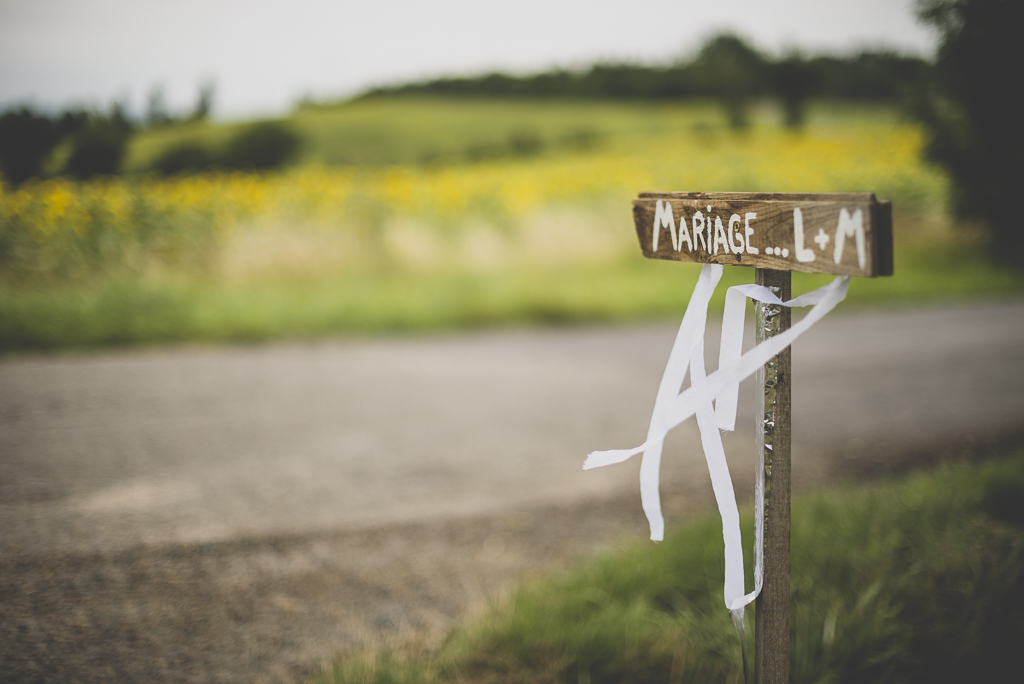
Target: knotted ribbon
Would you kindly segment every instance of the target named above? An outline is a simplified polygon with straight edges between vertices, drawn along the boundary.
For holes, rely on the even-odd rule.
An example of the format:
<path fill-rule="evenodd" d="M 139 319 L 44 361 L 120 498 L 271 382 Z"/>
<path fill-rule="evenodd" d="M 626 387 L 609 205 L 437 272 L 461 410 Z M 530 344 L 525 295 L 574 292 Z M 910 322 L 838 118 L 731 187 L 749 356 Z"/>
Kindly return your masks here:
<path fill-rule="evenodd" d="M 763 527 L 764 505 L 763 489 L 757 488 L 755 496 L 754 590 L 745 594 L 743 558 L 738 508 L 719 429 L 731 432 L 735 427 L 739 384 L 781 352 L 845 298 L 850 277 L 839 277 L 826 286 L 784 302 L 766 287 L 755 285 L 733 286 L 726 293 L 718 370 L 707 375 L 704 363 L 704 339 L 709 302 L 723 272 L 723 265 L 705 263 L 684 315 L 657 393 L 646 441 L 633 449 L 596 451 L 589 454 L 583 466 L 584 470 L 622 462 L 639 453 L 643 453 L 640 474 L 641 500 L 654 542 L 664 540 L 664 528 L 659 489 L 659 477 L 663 443 L 668 431 L 692 416 L 696 416 L 702 445 L 723 527 L 725 550 L 724 602 L 742 639 L 744 608 L 759 595 L 763 582 Z M 746 298 L 767 304 L 790 307 L 814 306 L 810 312 L 790 329 L 763 341 L 743 355 L 742 346 Z M 690 376 L 690 387 L 680 393 L 688 369 Z"/>

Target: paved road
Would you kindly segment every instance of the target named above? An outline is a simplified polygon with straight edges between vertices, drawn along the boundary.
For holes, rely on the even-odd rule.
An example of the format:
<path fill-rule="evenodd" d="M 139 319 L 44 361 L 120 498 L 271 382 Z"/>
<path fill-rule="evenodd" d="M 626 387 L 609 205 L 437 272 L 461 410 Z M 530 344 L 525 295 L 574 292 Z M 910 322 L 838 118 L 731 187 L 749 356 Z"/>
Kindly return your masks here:
<path fill-rule="evenodd" d="M 674 334 L 671 324 L 484 333 L 419 339 L 107 353 L 6 359 L 0 367 L 0 669 L 30 679 L 148 679 L 172 681 L 285 680 L 343 645 L 405 629 L 442 630 L 458 613 L 533 569 L 583 555 L 625 533 L 642 533 L 634 463 L 583 473 L 581 459 L 592 449 L 633 446 L 643 440 L 653 396 Z M 798 342 L 794 350 L 794 477 L 797 488 L 871 469 L 896 468 L 930 450 L 1019 434 L 1024 424 L 1024 302 L 832 315 Z M 667 507 L 676 517 L 708 504 L 707 475 L 691 423 L 673 433 L 664 466 Z M 726 441 L 740 493 L 750 491 L 752 438 L 750 420 Z"/>

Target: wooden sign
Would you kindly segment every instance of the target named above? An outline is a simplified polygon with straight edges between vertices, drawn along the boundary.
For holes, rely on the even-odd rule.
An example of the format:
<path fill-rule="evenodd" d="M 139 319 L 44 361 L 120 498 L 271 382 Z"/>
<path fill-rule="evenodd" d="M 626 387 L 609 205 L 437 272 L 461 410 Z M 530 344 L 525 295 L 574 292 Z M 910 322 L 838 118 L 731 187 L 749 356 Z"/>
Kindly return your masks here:
<path fill-rule="evenodd" d="M 748 266 L 765 269 L 871 277 L 893 275 L 891 202 L 877 200 L 872 193 L 750 193 L 646 192 L 633 201 L 635 227 L 643 253 L 648 258 Z"/>
<path fill-rule="evenodd" d="M 791 298 L 791 271 L 869 277 L 893 275 L 891 204 L 870 194 L 642 192 L 633 204 L 635 226 L 643 254 L 648 258 L 755 267 L 755 283 L 766 287 L 785 302 Z M 763 453 L 759 470 L 764 495 L 762 588 L 755 601 L 755 684 L 786 684 L 789 680 L 790 521 L 791 347 L 787 347 L 763 366 L 760 392 L 764 403 L 759 407 L 758 438 Z M 755 314 L 757 344 L 791 329 L 790 307 L 758 303 Z M 748 666 L 744 650 L 744 682 Z"/>

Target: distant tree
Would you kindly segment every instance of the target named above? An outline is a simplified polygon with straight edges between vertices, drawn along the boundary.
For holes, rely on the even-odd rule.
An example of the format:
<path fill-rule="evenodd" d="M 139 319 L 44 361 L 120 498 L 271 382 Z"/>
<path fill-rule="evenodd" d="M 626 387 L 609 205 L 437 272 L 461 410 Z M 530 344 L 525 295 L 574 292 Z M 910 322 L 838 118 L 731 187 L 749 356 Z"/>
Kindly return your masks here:
<path fill-rule="evenodd" d="M 785 125 L 790 128 L 797 129 L 803 125 L 805 117 L 805 110 L 806 100 L 815 90 L 815 76 L 813 71 L 805 60 L 798 54 L 792 54 L 774 63 L 771 68 L 773 87 L 783 107 Z"/>
<path fill-rule="evenodd" d="M 886 51 L 865 51 L 849 57 L 819 56 L 809 59 L 807 63 L 812 72 L 815 86 L 814 96 L 830 98 L 853 99 L 883 102 L 898 102 L 905 99 L 909 92 L 918 88 L 931 78 L 932 66 L 923 59 Z"/>
<path fill-rule="evenodd" d="M 214 93 L 214 85 L 212 81 L 207 81 L 200 86 L 195 108 L 189 117 L 190 121 L 205 121 L 209 116 L 212 108 Z"/>
<path fill-rule="evenodd" d="M 99 175 L 116 175 L 120 170 L 121 163 L 134 127 L 126 115 L 122 106 L 114 104 L 109 115 L 91 115 L 73 137 L 73 147 L 62 172 L 84 180 Z"/>
<path fill-rule="evenodd" d="M 12 185 L 17 186 L 32 177 L 41 175 L 43 165 L 63 137 L 62 129 L 59 123 L 44 115 L 38 114 L 25 106 L 5 113 L 0 117 L 0 168 L 6 181 Z"/>
<path fill-rule="evenodd" d="M 150 127 L 158 127 L 165 126 L 173 122 L 173 120 L 166 107 L 163 88 L 161 85 L 156 85 L 150 91 L 147 97 L 147 106 L 145 116 L 145 124 Z"/>
<path fill-rule="evenodd" d="M 712 38 L 703 47 L 692 65 L 705 89 L 717 97 L 726 111 L 730 126 L 737 129 L 746 127 L 749 123 L 749 102 L 762 91 L 762 85 L 766 69 L 766 63 L 763 57 L 735 35 L 724 34 Z"/>
<path fill-rule="evenodd" d="M 83 109 L 69 109 L 64 111 L 56 121 L 58 129 L 62 138 L 74 134 L 83 129 L 90 119 L 89 113 Z"/>
<path fill-rule="evenodd" d="M 1020 93 L 1024 76 L 1024 43 L 1019 34 L 1024 23 L 1024 3 L 1019 0 L 918 0 L 919 18 L 939 29 L 940 43 L 936 65 L 937 87 L 923 103 L 921 113 L 931 132 L 928 151 L 931 157 L 947 168 L 954 185 L 954 208 L 960 216 L 981 219 L 990 229 L 992 255 L 998 261 L 1024 269 L 1024 223 L 1014 199 L 1024 185 L 1024 100 Z"/>

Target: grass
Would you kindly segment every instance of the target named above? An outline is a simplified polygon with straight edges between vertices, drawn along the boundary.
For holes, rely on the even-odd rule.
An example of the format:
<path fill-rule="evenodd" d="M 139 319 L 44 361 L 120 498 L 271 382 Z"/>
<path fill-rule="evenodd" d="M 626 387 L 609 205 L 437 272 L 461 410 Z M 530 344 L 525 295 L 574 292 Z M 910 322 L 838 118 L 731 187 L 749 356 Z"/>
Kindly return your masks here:
<path fill-rule="evenodd" d="M 0 289 L 0 351 L 128 345 L 194 341 L 237 342 L 290 338 L 309 339 L 345 334 L 405 333 L 512 325 L 571 324 L 602 321 L 612 322 L 681 316 L 699 272 L 699 265 L 645 260 L 638 254 L 613 252 L 596 259 L 565 263 L 519 262 L 480 268 L 446 268 L 422 271 L 391 265 L 362 269 L 261 271 L 227 279 L 199 271 L 167 271 L 147 277 L 104 277 L 92 282 Z M 896 252 L 896 278 L 856 279 L 840 311 L 858 307 L 959 300 L 982 297 L 1020 297 L 1024 290 L 1024 273 L 991 268 L 979 246 L 967 251 L 949 239 L 921 239 L 900 245 Z M 721 310 L 726 286 L 753 281 L 752 268 L 728 268 L 711 310 Z M 830 277 L 795 273 L 794 293 L 802 293 L 828 282 Z"/>
<path fill-rule="evenodd" d="M 297 164 L 318 163 L 332 165 L 378 165 L 459 162 L 472 158 L 516 153 L 508 144 L 516 136 L 530 136 L 541 145 L 532 151 L 557 153 L 566 149 L 633 142 L 691 129 L 696 126 L 712 129 L 720 127 L 722 115 L 712 103 L 631 103 L 592 101 L 452 99 L 425 97 L 394 97 L 361 100 L 330 106 L 298 109 L 282 121 L 304 141 Z M 187 142 L 215 149 L 220 148 L 246 124 L 193 122 L 175 127 L 143 131 L 133 139 L 125 164 L 127 172 L 144 170 L 160 154 L 171 147 Z M 762 106 L 758 118 L 777 118 L 775 111 Z M 864 110 L 891 116 L 888 109 L 863 106 Z M 828 108 L 819 107 L 813 115 L 828 119 Z"/>
<path fill-rule="evenodd" d="M 539 154 L 556 155 L 575 150 L 618 149 L 668 137 L 695 133 L 708 143 L 730 135 L 718 104 L 691 100 L 683 103 L 556 100 L 449 99 L 437 97 L 412 96 L 364 99 L 330 106 L 299 108 L 280 121 L 303 140 L 296 166 L 311 164 L 377 166 L 403 164 L 450 164 L 483 159 Z M 212 150 L 222 149 L 248 122 L 190 122 L 167 128 L 143 130 L 132 139 L 123 168 L 128 173 L 144 171 L 163 152 L 182 143 L 196 144 Z M 903 117 L 889 105 L 819 103 L 808 106 L 807 128 L 847 130 L 852 126 L 900 125 Z M 779 127 L 782 115 L 772 103 L 765 103 L 755 108 L 751 117 L 754 126 Z M 532 139 L 533 146 L 515 145 Z"/>
<path fill-rule="evenodd" d="M 953 465 L 903 481 L 817 493 L 793 500 L 790 680 L 795 683 L 1012 681 L 1024 623 L 1024 451 L 1004 460 L 978 465 Z M 457 627 L 433 650 L 391 648 L 368 650 L 346 656 L 317 680 L 321 682 L 397 684 L 407 682 L 741 682 L 740 646 L 721 599 L 723 547 L 717 516 L 675 527 L 662 544 L 637 543 L 520 588 L 481 617 Z M 748 611 L 748 638 L 752 639 L 752 611 Z M 753 524 L 749 513 L 743 519 L 748 534 Z"/>

